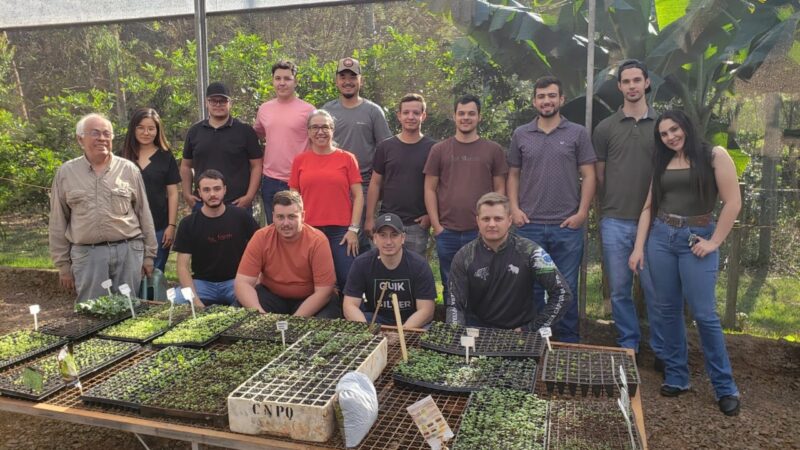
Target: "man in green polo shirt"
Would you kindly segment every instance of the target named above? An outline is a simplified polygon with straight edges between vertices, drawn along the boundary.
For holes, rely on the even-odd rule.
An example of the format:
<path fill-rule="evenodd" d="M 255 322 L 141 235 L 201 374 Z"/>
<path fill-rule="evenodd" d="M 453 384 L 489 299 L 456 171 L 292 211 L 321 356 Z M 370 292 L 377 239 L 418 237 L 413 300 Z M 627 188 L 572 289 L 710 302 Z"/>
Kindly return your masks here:
<path fill-rule="evenodd" d="M 628 267 L 627 261 L 632 251 L 636 236 L 638 219 L 648 192 L 652 170 L 652 154 L 654 150 L 654 122 L 657 114 L 647 103 L 645 94 L 650 85 L 646 65 L 636 60 L 623 61 L 617 72 L 618 88 L 624 96 L 623 106 L 615 113 L 598 124 L 593 135 L 593 144 L 597 154 L 596 171 L 601 210 L 600 230 L 602 241 L 604 263 L 611 293 L 612 314 L 619 334 L 617 341 L 621 347 L 634 349 L 638 356 L 641 334 L 637 314 L 631 293 L 632 289 L 633 273 Z M 641 285 L 644 291 L 650 325 L 650 345 L 656 355 L 656 366 L 663 370 L 659 357 L 663 340 L 657 329 L 658 317 L 653 304 L 654 295 L 649 271 L 646 267 L 639 272 Z"/>

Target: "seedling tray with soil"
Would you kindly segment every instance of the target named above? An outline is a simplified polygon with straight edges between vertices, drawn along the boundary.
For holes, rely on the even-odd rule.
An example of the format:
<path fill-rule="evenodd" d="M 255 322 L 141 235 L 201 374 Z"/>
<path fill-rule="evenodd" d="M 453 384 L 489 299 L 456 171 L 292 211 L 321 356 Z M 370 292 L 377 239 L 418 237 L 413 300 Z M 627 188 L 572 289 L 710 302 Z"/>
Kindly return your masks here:
<path fill-rule="evenodd" d="M 475 348 L 470 350 L 470 355 L 481 356 L 529 357 L 539 360 L 544 351 L 545 343 L 539 334 L 535 332 L 530 332 L 489 328 L 471 327 L 479 330 L 479 336 L 475 338 Z M 430 328 L 420 336 L 420 343 L 422 347 L 452 354 L 465 355 L 465 349 L 460 342 L 460 337 L 467 334 L 466 327 L 453 323 L 433 322 Z"/>
<path fill-rule="evenodd" d="M 160 305 L 149 309 L 145 312 L 139 315 L 127 319 L 119 323 L 106 328 L 97 334 L 99 337 L 116 340 L 140 343 L 145 343 L 158 337 L 165 333 L 171 328 L 186 318 L 191 315 L 189 305 L 183 305 L 175 306 L 172 313 L 172 325 L 170 325 L 169 318 L 170 305 Z"/>
<path fill-rule="evenodd" d="M 130 310 L 112 317 L 97 316 L 83 313 L 72 313 L 65 317 L 44 325 L 40 330 L 44 333 L 64 337 L 73 340 L 79 340 L 105 328 L 127 319 L 131 317 Z M 144 304 L 137 307 L 137 315 L 147 310 L 148 305 Z"/>
<path fill-rule="evenodd" d="M 284 350 L 281 344 L 252 341 L 241 341 L 223 350 L 214 353 L 210 359 L 193 367 L 180 383 L 170 385 L 145 401 L 140 410 L 141 414 L 148 417 L 162 416 L 196 420 L 206 422 L 219 427 L 228 427 L 227 397 L 234 389 L 276 357 Z"/>
<path fill-rule="evenodd" d="M 516 390 L 502 389 L 488 389 L 472 393 L 459 426 L 458 432 L 452 450 L 539 450 L 545 448 L 546 430 L 547 401 L 539 399 L 535 395 Z"/>
<path fill-rule="evenodd" d="M 64 338 L 29 330 L 23 330 L 10 333 L 0 337 L 0 370 L 5 368 L 34 357 L 54 348 L 64 344 L 68 341 Z"/>
<path fill-rule="evenodd" d="M 394 367 L 393 378 L 397 381 L 408 384 L 442 391 L 459 392 L 470 392 L 493 387 L 514 389 L 533 392 L 536 378 L 536 362 L 533 358 L 517 359 L 508 359 L 497 357 L 474 357 L 468 365 L 464 357 L 446 354 L 424 349 L 411 349 L 408 362 L 400 362 Z"/>
<path fill-rule="evenodd" d="M 121 407 L 138 411 L 141 404 L 156 396 L 163 390 L 174 385 L 179 386 L 191 369 L 200 364 L 210 359 L 211 354 L 207 351 L 178 347 L 168 347 L 142 360 L 136 364 L 117 373 L 102 383 L 87 390 L 81 398 L 85 402 Z"/>
<path fill-rule="evenodd" d="M 583 450 L 598 450 L 602 449 L 615 450 L 642 450 L 641 440 L 636 426 L 630 427 L 634 434 L 632 441 L 627 424 L 616 401 L 587 401 L 581 402 L 558 400 L 554 400 L 549 403 L 548 418 L 547 449 Z M 632 422 L 635 423 L 635 419 L 631 417 Z"/>
<path fill-rule="evenodd" d="M 222 342 L 231 343 L 242 339 L 261 340 L 275 342 L 282 342 L 281 332 L 277 330 L 277 322 L 286 321 L 289 327 L 285 332 L 286 344 L 294 343 L 307 333 L 327 330 L 336 332 L 357 333 L 368 331 L 375 333 L 381 328 L 377 325 L 369 326 L 368 324 L 340 319 L 325 319 L 309 318 L 287 315 L 269 313 L 251 316 L 223 332 L 220 338 Z"/>
<path fill-rule="evenodd" d="M 246 309 L 228 306 L 214 305 L 196 314 L 196 318 L 188 318 L 152 342 L 153 347 L 163 347 L 175 345 L 197 348 L 202 348 L 207 346 L 215 340 L 227 329 L 238 322 L 255 313 Z"/>
<path fill-rule="evenodd" d="M 0 391 L 5 395 L 36 401 L 40 401 L 68 385 L 73 381 L 62 378 L 57 358 L 60 349 L 52 351 L 29 363 L 9 369 L 0 374 Z M 93 338 L 73 345 L 73 354 L 79 373 L 79 377 L 85 377 L 130 355 L 141 347 L 137 344 Z M 42 375 L 42 387 L 30 387 L 25 384 L 23 373 L 28 366 Z"/>
<path fill-rule="evenodd" d="M 334 398 L 336 386 L 343 374 L 355 370 L 363 373 L 375 381 L 387 364 L 387 338 L 369 333 L 337 333 L 324 330 L 306 335 L 242 384 L 228 398 L 229 423 L 231 431 L 249 434 L 273 434 L 299 440 L 325 442 L 331 438 L 335 430 Z"/>
<path fill-rule="evenodd" d="M 590 391 L 595 397 L 599 397 L 604 393 L 611 398 L 620 395 L 617 386 L 619 382 L 619 365 L 623 365 L 626 375 L 630 395 L 635 396 L 639 382 L 639 376 L 635 361 L 632 357 L 622 352 L 565 348 L 558 348 L 548 352 L 545 356 L 541 371 L 543 380 L 546 386 L 548 394 L 552 394 L 556 391 L 561 395 L 566 394 L 587 396 Z"/>

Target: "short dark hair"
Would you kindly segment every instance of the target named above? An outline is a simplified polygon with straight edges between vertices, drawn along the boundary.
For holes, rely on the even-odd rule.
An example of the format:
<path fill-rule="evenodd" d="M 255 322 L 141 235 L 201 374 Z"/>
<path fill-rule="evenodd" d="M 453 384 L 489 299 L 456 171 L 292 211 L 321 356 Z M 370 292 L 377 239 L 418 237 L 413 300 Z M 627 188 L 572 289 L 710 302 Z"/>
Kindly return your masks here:
<path fill-rule="evenodd" d="M 649 79 L 648 71 L 646 65 L 642 62 L 636 59 L 629 59 L 622 62 L 619 66 L 617 72 L 617 78 L 618 82 L 621 82 L 621 75 L 623 71 L 629 69 L 633 68 L 637 68 L 641 70 L 645 79 Z"/>
<path fill-rule="evenodd" d="M 419 94 L 415 93 L 408 93 L 401 98 L 398 104 L 398 112 L 401 111 L 403 103 L 416 101 L 421 102 L 422 106 L 422 111 L 425 112 L 426 108 L 426 102 L 423 96 Z"/>
<path fill-rule="evenodd" d="M 293 76 L 296 76 L 298 70 L 296 65 L 293 61 L 289 60 L 280 60 L 272 65 L 271 70 L 273 76 L 277 69 L 281 69 L 290 70 Z"/>
<path fill-rule="evenodd" d="M 293 204 L 297 205 L 301 211 L 304 209 L 302 197 L 298 192 L 289 190 L 284 190 L 278 192 L 274 194 L 272 202 L 273 207 L 277 205 L 286 206 L 290 206 Z"/>
<path fill-rule="evenodd" d="M 555 84 L 558 88 L 558 92 L 559 96 L 563 96 L 562 83 L 558 78 L 552 76 L 545 76 L 538 78 L 535 82 L 533 95 L 535 98 L 537 89 L 543 89 L 550 86 Z"/>
<path fill-rule="evenodd" d="M 458 105 L 465 105 L 473 102 L 476 104 L 479 115 L 481 111 L 481 103 L 480 99 L 476 96 L 472 94 L 466 94 L 457 99 L 454 105 L 454 113 L 457 109 Z"/>
<path fill-rule="evenodd" d="M 199 186 L 200 181 L 206 179 L 221 180 L 223 185 L 226 186 L 226 182 L 225 178 L 221 172 L 217 170 L 213 169 L 207 169 L 197 176 L 195 184 Z"/>

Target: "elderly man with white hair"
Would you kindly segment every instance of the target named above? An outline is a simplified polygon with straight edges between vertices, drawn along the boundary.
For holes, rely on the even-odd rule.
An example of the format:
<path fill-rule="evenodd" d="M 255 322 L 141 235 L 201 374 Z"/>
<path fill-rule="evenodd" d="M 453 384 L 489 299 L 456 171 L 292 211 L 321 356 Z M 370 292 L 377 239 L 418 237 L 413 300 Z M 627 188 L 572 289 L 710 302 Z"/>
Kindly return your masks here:
<path fill-rule="evenodd" d="M 157 247 L 154 228 L 140 171 L 136 165 L 130 161 L 112 154 L 113 127 L 108 119 L 98 114 L 90 114 L 80 119 L 76 127 L 76 137 L 84 155 L 66 162 L 58 169 L 52 184 L 49 230 L 49 247 L 52 260 L 59 271 L 60 283 L 65 289 L 77 291 L 77 303 L 102 295 L 105 291 L 100 284 L 110 278 L 115 286 L 127 284 L 134 290 L 138 287 L 143 273 L 149 275 L 152 271 Z"/>

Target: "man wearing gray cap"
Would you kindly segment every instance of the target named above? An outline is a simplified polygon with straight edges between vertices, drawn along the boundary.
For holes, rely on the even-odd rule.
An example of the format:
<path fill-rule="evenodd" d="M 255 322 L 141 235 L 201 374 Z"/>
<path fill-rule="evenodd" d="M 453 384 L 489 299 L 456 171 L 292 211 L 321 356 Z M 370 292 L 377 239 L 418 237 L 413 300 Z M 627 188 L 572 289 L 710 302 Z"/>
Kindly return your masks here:
<path fill-rule="evenodd" d="M 358 256 L 352 264 L 344 291 L 343 313 L 348 320 L 364 322 L 373 320 L 373 315 L 377 315 L 376 323 L 393 325 L 396 323 L 392 305 L 391 296 L 396 293 L 403 326 L 407 328 L 422 328 L 432 320 L 434 312 L 435 285 L 432 272 L 425 258 L 414 252 L 404 250 L 405 233 L 402 220 L 396 214 L 388 213 L 380 216 L 376 219 L 373 234 L 374 248 Z"/>
<path fill-rule="evenodd" d="M 335 121 L 334 139 L 339 148 L 351 152 L 356 156 L 362 179 L 363 195 L 366 200 L 372 172 L 372 164 L 377 144 L 392 136 L 382 108 L 378 105 L 358 95 L 362 84 L 362 72 L 359 60 L 347 56 L 339 61 L 336 73 L 336 86 L 340 93 L 339 98 L 326 103 L 322 108 L 330 113 Z M 363 251 L 369 244 L 362 232 L 359 232 L 360 242 Z M 363 213 L 360 225 L 364 223 Z"/>
<path fill-rule="evenodd" d="M 260 188 L 263 151 L 253 128 L 230 115 L 232 101 L 228 88 L 220 82 L 212 82 L 206 89 L 206 102 L 209 113 L 208 118 L 194 124 L 187 132 L 180 169 L 182 181 L 182 192 L 187 205 L 197 210 L 202 206 L 202 200 L 192 188 L 193 172 L 198 175 L 211 168 L 222 173 L 227 181 L 227 191 L 224 199 L 225 203 L 248 209 L 252 209 L 252 202 Z"/>

